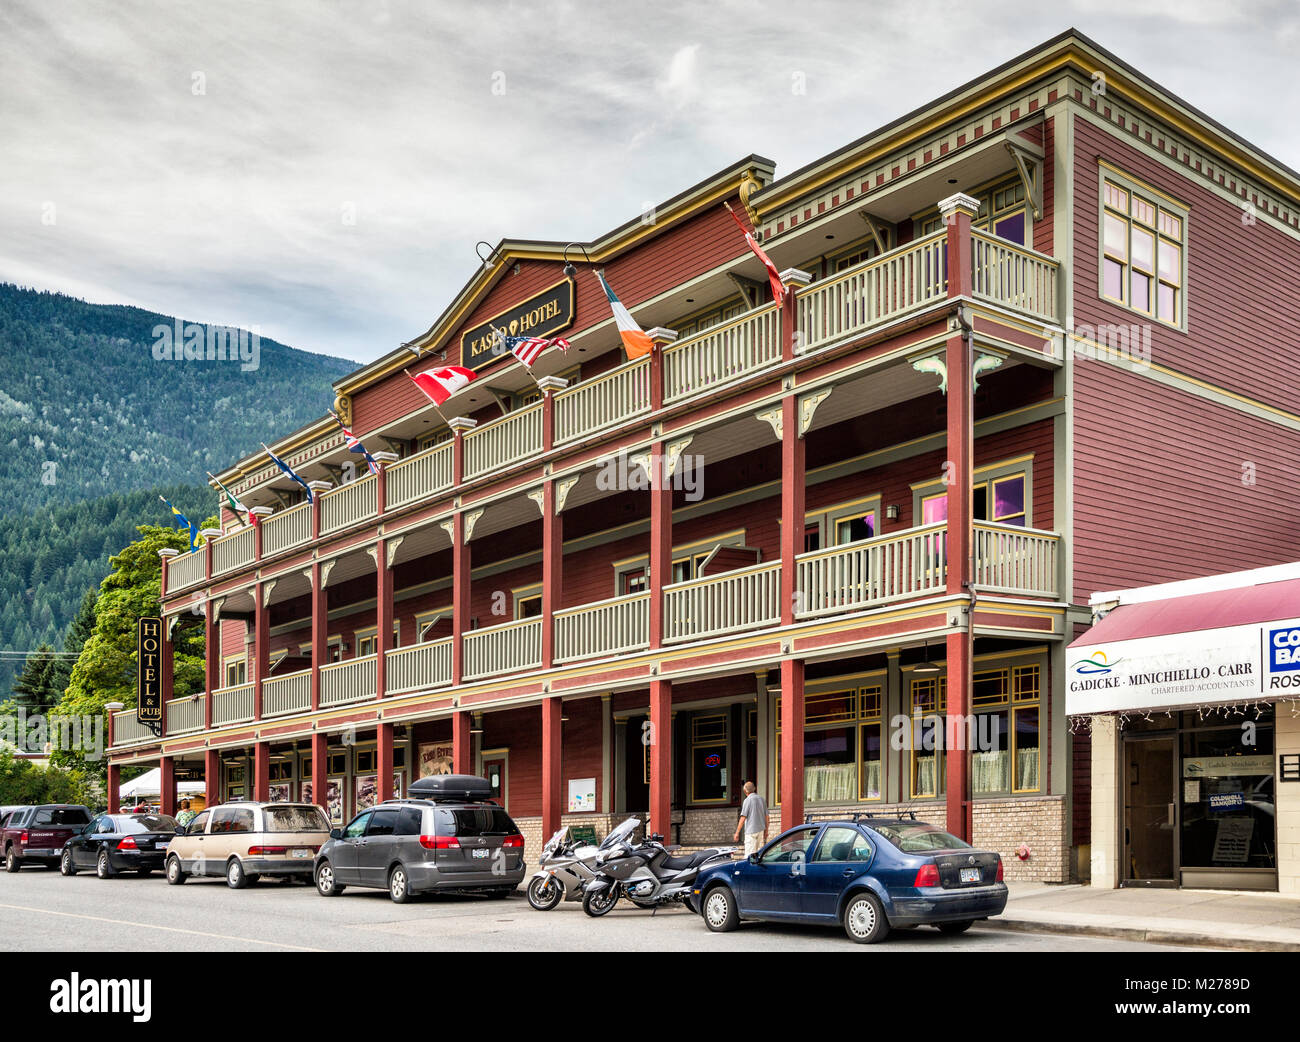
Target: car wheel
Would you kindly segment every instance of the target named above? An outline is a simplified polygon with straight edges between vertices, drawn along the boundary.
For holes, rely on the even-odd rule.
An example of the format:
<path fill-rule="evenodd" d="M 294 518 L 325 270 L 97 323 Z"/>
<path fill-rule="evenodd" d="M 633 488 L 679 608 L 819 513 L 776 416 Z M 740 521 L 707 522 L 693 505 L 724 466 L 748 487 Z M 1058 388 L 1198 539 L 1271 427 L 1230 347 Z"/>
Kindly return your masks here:
<path fill-rule="evenodd" d="M 706 893 L 703 904 L 703 917 L 709 930 L 716 932 L 727 932 L 735 929 L 739 922 L 738 908 L 734 896 L 725 885 L 717 885 Z"/>
<path fill-rule="evenodd" d="M 964 933 L 974 924 L 974 920 L 963 920 L 961 921 L 953 921 L 936 924 L 940 933 L 954 935 Z"/>
<path fill-rule="evenodd" d="M 175 855 L 171 855 L 167 860 L 166 869 L 166 876 L 167 882 L 171 885 L 180 885 L 184 883 L 187 877 L 182 867 L 179 857 Z"/>
<path fill-rule="evenodd" d="M 400 864 L 393 867 L 389 874 L 388 887 L 392 902 L 400 904 L 407 903 L 412 896 L 409 885 L 409 880 L 406 869 Z"/>
<path fill-rule="evenodd" d="M 60 871 L 63 876 L 74 876 L 78 873 L 70 850 L 64 850 L 60 863 Z"/>
<path fill-rule="evenodd" d="M 527 898 L 532 908 L 539 911 L 549 911 L 556 907 L 564 896 L 564 889 L 561 883 L 552 876 L 536 877 L 530 881 L 527 891 Z"/>
<path fill-rule="evenodd" d="M 22 862 L 11 846 L 6 855 L 5 865 L 7 873 L 15 873 L 21 870 Z"/>
<path fill-rule="evenodd" d="M 590 916 L 597 917 L 605 915 L 615 907 L 619 899 L 618 890 L 612 886 L 598 892 L 588 892 L 584 894 L 582 905 L 584 912 Z"/>
<path fill-rule="evenodd" d="M 332 865 L 329 861 L 322 861 L 315 872 L 315 883 L 319 894 L 328 897 L 336 896 L 342 893 L 346 887 L 337 884 Z"/>
<path fill-rule="evenodd" d="M 227 886 L 232 889 L 243 889 L 249 885 L 249 878 L 238 858 L 231 858 L 227 865 L 226 874 Z"/>
<path fill-rule="evenodd" d="M 887 936 L 890 928 L 879 901 L 873 894 L 860 894 L 851 899 L 844 911 L 843 920 L 845 931 L 854 942 L 867 944 L 879 942 Z"/>
<path fill-rule="evenodd" d="M 107 849 L 102 847 L 97 858 L 96 871 L 98 878 L 105 879 L 112 877 L 115 873 L 112 867 Z"/>

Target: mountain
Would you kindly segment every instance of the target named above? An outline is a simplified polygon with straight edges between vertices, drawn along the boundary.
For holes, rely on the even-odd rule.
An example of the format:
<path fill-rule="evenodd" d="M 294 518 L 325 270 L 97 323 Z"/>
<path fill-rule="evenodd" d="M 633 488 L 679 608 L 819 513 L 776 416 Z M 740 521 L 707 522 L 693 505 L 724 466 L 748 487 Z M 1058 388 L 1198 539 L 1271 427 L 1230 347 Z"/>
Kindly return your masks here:
<path fill-rule="evenodd" d="M 217 503 L 205 477 L 257 448 L 259 441 L 294 430 L 322 415 L 332 402 L 331 382 L 356 367 L 354 362 L 294 349 L 274 341 L 245 339 L 244 360 L 181 360 L 159 359 L 165 339 L 154 334 L 157 327 L 177 328 L 174 318 L 130 307 L 91 304 L 63 295 L 0 284 L 0 559 L 0 651 L 28 651 L 43 642 L 58 646 L 85 593 L 108 573 L 108 557 L 136 538 L 135 525 L 170 523 L 170 515 L 158 498 L 160 492 L 197 523 L 216 512 Z M 6 697 L 22 662 L 0 654 L 0 700 Z"/>

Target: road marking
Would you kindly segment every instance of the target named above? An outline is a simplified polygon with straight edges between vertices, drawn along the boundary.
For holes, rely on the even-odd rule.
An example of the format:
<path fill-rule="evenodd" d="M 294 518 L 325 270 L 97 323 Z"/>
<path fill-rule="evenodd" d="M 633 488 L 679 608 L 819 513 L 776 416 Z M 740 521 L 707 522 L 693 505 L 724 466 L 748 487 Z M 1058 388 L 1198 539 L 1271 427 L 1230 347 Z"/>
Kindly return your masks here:
<path fill-rule="evenodd" d="M 283 943 L 229 935 L 122 920 L 76 913 L 70 913 L 43 908 L 5 904 L 0 904 L 0 908 L 33 912 L 45 915 L 53 915 L 118 925 L 191 935 L 308 952 L 320 952 L 326 950 Z"/>

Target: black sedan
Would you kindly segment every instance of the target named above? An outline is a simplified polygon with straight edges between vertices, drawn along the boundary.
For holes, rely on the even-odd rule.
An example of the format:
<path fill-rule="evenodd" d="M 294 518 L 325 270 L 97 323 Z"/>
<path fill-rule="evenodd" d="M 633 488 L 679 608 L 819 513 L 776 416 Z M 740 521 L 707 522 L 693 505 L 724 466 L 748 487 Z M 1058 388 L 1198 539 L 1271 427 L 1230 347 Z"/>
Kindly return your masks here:
<path fill-rule="evenodd" d="M 170 815 L 152 814 L 106 814 L 98 816 L 66 842 L 60 859 L 60 871 L 65 876 L 72 876 L 82 869 L 94 869 L 100 878 L 108 878 L 124 870 L 145 876 L 164 867 L 165 852 L 176 832 L 177 822 Z"/>

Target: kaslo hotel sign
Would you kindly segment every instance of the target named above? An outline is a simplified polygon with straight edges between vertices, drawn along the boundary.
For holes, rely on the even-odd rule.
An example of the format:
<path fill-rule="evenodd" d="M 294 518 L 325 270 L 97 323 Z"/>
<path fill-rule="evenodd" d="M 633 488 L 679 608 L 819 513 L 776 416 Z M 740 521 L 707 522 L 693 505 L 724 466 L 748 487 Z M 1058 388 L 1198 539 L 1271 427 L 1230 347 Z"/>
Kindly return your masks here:
<path fill-rule="evenodd" d="M 573 279 L 565 279 L 463 333 L 461 339 L 461 365 L 475 372 L 509 352 L 499 336 L 546 337 L 559 332 L 571 325 L 574 319 L 575 288 Z"/>

